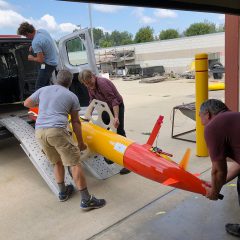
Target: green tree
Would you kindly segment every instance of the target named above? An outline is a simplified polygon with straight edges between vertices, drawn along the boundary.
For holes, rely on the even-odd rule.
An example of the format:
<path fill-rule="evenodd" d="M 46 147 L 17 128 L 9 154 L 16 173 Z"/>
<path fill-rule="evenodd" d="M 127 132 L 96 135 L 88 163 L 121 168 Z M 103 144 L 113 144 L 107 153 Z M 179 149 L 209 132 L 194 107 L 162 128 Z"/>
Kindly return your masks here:
<path fill-rule="evenodd" d="M 159 35 L 159 39 L 162 40 L 170 39 L 179 38 L 179 34 L 177 30 L 173 29 L 169 29 L 165 30 L 162 30 Z"/>
<path fill-rule="evenodd" d="M 99 47 L 100 45 L 100 40 L 104 38 L 104 33 L 102 29 L 97 28 L 93 28 L 93 33 L 94 43 L 96 47 Z M 89 33 L 91 37 L 90 29 L 89 32 Z"/>
<path fill-rule="evenodd" d="M 133 40 L 137 43 L 145 42 L 149 42 L 154 40 L 153 33 L 154 32 L 153 29 L 148 26 L 146 27 L 140 28 L 138 32 L 137 32 L 135 36 L 135 40 Z"/>
<path fill-rule="evenodd" d="M 133 43 L 133 38 L 132 34 L 126 31 L 122 32 L 121 33 L 121 45 L 125 45 Z"/>
<path fill-rule="evenodd" d="M 113 47 L 114 45 L 112 41 L 104 40 L 106 39 L 101 39 L 100 43 L 100 47 L 103 48 Z"/>
<path fill-rule="evenodd" d="M 111 33 L 111 34 L 107 32 L 99 39 L 99 44 L 97 45 L 103 48 L 107 47 L 118 46 L 122 45 L 131 44 L 133 42 L 132 37 L 132 36 L 129 32 L 125 31 L 124 32 L 120 32 L 116 30 Z"/>
<path fill-rule="evenodd" d="M 214 23 L 209 23 L 211 22 L 203 21 L 205 22 L 195 23 L 190 25 L 189 28 L 188 27 L 184 33 L 185 36 L 204 35 L 203 34 L 215 33 L 216 31 L 217 33 L 216 28 L 216 27 Z"/>
<path fill-rule="evenodd" d="M 116 30 L 112 32 L 109 36 L 110 40 L 113 44 L 115 46 L 125 45 L 128 44 L 132 43 L 132 36 L 129 32 L 125 31 L 124 32 L 120 32 Z"/>
<path fill-rule="evenodd" d="M 121 33 L 118 31 L 116 30 L 112 32 L 110 36 L 111 39 L 114 45 L 114 46 L 118 46 L 121 45 Z"/>
<path fill-rule="evenodd" d="M 78 51 L 83 50 L 83 45 L 82 47 L 81 40 L 78 38 L 74 38 L 76 39 L 73 39 L 67 42 L 67 48 L 68 52 L 74 52 Z"/>
<path fill-rule="evenodd" d="M 101 48 L 105 48 L 114 46 L 114 44 L 111 38 L 111 36 L 107 31 L 105 34 L 104 32 L 104 36 L 101 40 L 100 38 L 99 44 Z"/>
<path fill-rule="evenodd" d="M 217 32 L 225 32 L 225 24 L 220 24 L 217 28 Z"/>

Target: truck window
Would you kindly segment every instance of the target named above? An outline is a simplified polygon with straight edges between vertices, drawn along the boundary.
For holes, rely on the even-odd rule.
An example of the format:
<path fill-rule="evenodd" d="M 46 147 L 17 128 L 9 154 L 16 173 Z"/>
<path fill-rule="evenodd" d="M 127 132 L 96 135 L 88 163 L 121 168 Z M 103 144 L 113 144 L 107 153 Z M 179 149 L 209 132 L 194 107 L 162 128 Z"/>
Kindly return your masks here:
<path fill-rule="evenodd" d="M 74 66 L 83 65 L 88 63 L 87 56 L 86 48 L 85 48 L 84 44 L 81 40 L 81 39 L 77 37 L 77 38 L 72 39 L 68 41 L 67 41 L 66 45 L 68 57 L 69 63 Z"/>

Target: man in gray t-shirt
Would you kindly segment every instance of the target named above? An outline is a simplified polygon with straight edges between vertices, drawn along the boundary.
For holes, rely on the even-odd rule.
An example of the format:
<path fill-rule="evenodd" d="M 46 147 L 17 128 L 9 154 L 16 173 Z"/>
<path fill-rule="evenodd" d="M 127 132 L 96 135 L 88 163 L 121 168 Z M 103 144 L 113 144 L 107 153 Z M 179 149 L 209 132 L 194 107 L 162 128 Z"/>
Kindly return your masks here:
<path fill-rule="evenodd" d="M 33 52 L 37 56 L 33 56 L 31 52 L 28 56 L 28 60 L 37 62 L 41 64 L 39 71 L 38 76 L 35 87 L 37 89 L 49 85 L 50 80 L 53 72 L 55 70 L 58 63 L 58 58 L 57 49 L 56 45 L 54 41 L 46 30 L 40 29 L 36 30 L 33 25 L 32 25 L 27 22 L 23 22 L 19 27 L 18 30 L 18 34 L 27 37 L 27 38 L 32 39 L 32 47 L 30 48 L 30 52 L 34 51 Z"/>
<path fill-rule="evenodd" d="M 64 87 L 60 85 L 53 85 L 51 86 L 47 86 L 38 90 L 31 95 L 31 100 L 39 104 L 39 113 L 38 117 L 36 121 L 35 129 L 48 128 L 67 128 L 68 120 L 68 115 L 73 111 L 80 111 L 80 105 L 77 96 L 73 93 Z"/>
<path fill-rule="evenodd" d="M 71 167 L 74 182 L 81 195 L 80 209 L 86 210 L 103 207 L 105 204 L 105 199 L 98 199 L 89 194 L 84 174 L 81 166 L 80 151 L 86 149 L 86 146 L 83 141 L 81 127 L 81 123 L 78 114 L 80 107 L 77 96 L 68 89 L 72 82 L 72 74 L 65 70 L 60 70 L 57 76 L 56 85 L 44 87 L 38 90 L 25 100 L 24 106 L 29 107 L 39 106 L 39 111 L 36 123 L 36 130 L 35 135 L 43 150 L 49 160 L 54 166 L 54 172 L 55 178 L 59 187 L 59 201 L 66 201 L 71 195 L 73 191 L 73 186 L 69 185 L 65 186 L 64 179 L 64 166 Z M 71 117 L 72 127 L 77 139 L 78 144 L 73 141 L 71 134 L 67 131 L 68 119 L 69 114 Z"/>

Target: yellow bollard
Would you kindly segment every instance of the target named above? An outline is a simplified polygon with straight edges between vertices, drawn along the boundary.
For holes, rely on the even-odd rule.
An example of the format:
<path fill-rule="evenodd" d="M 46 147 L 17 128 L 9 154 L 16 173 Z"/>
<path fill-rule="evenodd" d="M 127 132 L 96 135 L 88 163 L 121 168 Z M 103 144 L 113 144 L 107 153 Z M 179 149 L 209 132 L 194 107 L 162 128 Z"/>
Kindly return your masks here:
<path fill-rule="evenodd" d="M 208 55 L 204 53 L 200 54 L 196 54 L 195 57 L 195 69 L 196 73 L 195 77 L 196 85 L 196 155 L 200 157 L 206 157 L 208 156 L 208 152 L 206 144 L 204 137 L 204 127 L 201 122 L 201 120 L 199 116 L 200 107 L 203 102 L 208 99 Z"/>

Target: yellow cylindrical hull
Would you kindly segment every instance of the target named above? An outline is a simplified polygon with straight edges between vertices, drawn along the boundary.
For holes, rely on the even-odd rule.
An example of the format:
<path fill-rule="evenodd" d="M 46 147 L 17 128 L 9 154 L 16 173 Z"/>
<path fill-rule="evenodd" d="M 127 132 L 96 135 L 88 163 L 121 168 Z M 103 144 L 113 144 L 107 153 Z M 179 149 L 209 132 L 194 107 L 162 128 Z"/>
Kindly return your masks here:
<path fill-rule="evenodd" d="M 99 154 L 109 159 L 118 164 L 123 166 L 123 159 L 126 148 L 131 144 L 135 142 L 115 133 L 102 128 L 92 123 L 86 122 L 82 122 L 82 133 L 84 141 L 88 146 L 90 150 Z"/>

